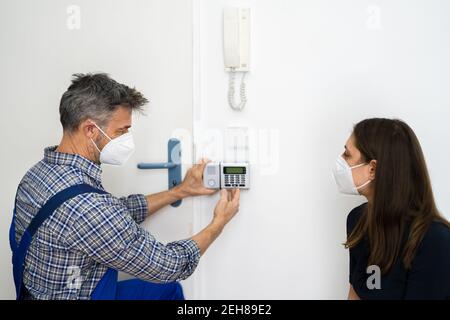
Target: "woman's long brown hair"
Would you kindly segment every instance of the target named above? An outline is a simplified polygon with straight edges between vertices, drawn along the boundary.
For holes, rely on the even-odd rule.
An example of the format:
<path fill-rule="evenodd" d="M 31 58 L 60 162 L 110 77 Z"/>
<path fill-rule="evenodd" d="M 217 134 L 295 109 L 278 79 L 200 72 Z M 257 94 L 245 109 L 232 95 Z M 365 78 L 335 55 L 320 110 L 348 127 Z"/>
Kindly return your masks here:
<path fill-rule="evenodd" d="M 355 125 L 353 132 L 356 146 L 361 153 L 364 161 L 376 160 L 376 171 L 373 183 L 374 187 L 373 201 L 367 207 L 344 245 L 348 248 L 352 248 L 364 239 L 368 239 L 370 248 L 369 265 L 375 265 L 379 266 L 383 274 L 387 273 L 392 267 L 398 258 L 401 258 L 405 268 L 410 269 L 417 250 L 428 228 L 434 220 L 446 224 L 450 229 L 450 223 L 440 215 L 437 209 L 425 160 L 419 141 L 411 128 L 404 121 L 388 119 L 374 118 L 364 120 Z M 402 243 L 405 237 L 406 242 Z"/>

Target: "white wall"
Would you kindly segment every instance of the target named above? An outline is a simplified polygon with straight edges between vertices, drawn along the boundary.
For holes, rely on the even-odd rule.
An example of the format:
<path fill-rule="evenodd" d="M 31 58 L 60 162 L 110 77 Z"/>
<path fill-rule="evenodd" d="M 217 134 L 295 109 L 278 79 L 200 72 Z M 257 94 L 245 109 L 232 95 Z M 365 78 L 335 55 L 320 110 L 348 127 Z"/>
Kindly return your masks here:
<path fill-rule="evenodd" d="M 198 153 L 215 157 L 214 146 L 221 150 L 220 137 L 229 125 L 247 126 L 252 130 L 273 129 L 279 133 L 279 147 L 272 149 L 279 154 L 279 170 L 273 175 L 264 175 L 258 166 L 252 173 L 252 190 L 242 193 L 240 213 L 206 254 L 200 267 L 200 298 L 237 298 L 338 299 L 345 298 L 348 291 L 348 256 L 341 244 L 345 239 L 345 224 L 347 212 L 364 199 L 338 195 L 331 175 L 331 169 L 355 123 L 367 117 L 398 117 L 410 124 L 420 139 L 427 159 L 439 208 L 450 219 L 450 200 L 448 196 L 448 183 L 450 176 L 447 165 L 450 152 L 446 146 L 450 136 L 448 121 L 450 114 L 450 80 L 449 1 L 439 1 L 287 0 L 217 1 L 200 0 L 194 12 L 194 33 L 196 58 L 195 128 Z M 227 75 L 223 69 L 222 38 L 222 8 L 229 4 L 250 7 L 252 11 L 251 71 L 247 79 L 248 105 L 242 113 L 232 112 L 227 105 Z M 198 201 L 197 227 L 202 227 L 209 219 L 215 200 Z M 260 149 L 261 141 L 250 144 L 250 149 Z M 376 12 L 380 14 L 380 29 L 377 25 Z M 213 135 L 209 129 L 217 129 Z"/>

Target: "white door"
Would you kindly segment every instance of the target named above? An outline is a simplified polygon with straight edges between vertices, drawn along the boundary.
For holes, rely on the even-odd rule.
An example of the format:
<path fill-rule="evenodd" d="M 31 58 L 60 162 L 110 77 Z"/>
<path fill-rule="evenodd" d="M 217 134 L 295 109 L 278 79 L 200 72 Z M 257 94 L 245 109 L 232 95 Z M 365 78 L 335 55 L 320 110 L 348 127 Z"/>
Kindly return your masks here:
<path fill-rule="evenodd" d="M 0 218 L 1 234 L 7 235 L 16 187 L 26 170 L 42 158 L 44 146 L 57 144 L 61 136 L 58 109 L 60 97 L 69 85 L 71 74 L 100 71 L 108 73 L 118 81 L 137 88 L 150 100 L 145 116 L 135 116 L 133 123 L 137 149 L 135 154 L 124 168 L 105 168 L 103 178 L 106 189 L 119 196 L 135 193 L 154 193 L 168 188 L 167 170 L 155 170 L 143 171 L 136 168 L 138 162 L 167 162 L 167 141 L 174 135 L 184 135 L 183 152 L 183 162 L 191 162 L 189 139 L 192 127 L 192 54 L 191 2 L 183 0 L 123 1 L 77 1 L 78 5 L 72 7 L 71 2 L 43 0 L 38 2 L 32 0 L 24 1 L 1 1 L 0 10 L 0 38 L 2 57 L 0 61 L 0 84 L 2 99 L 0 114 L 1 135 L 3 140 L 1 161 Z M 177 208 L 167 207 L 143 223 L 162 243 L 189 237 L 192 231 L 192 200 L 187 199 Z M 0 269 L 0 298 L 9 299 L 14 297 L 9 248 L 6 235 L 0 245 L 1 256 Z M 184 282 L 186 298 L 192 297 L 192 279 Z"/>

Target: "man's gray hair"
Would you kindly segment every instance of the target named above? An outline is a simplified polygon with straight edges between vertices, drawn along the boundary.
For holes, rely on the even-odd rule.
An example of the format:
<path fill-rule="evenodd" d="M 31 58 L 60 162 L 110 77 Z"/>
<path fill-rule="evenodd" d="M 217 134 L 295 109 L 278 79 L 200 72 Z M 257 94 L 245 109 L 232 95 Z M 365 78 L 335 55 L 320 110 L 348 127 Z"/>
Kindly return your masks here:
<path fill-rule="evenodd" d="M 64 130 L 70 132 L 76 131 L 81 122 L 89 118 L 94 120 L 98 125 L 103 126 L 107 124 L 114 111 L 120 106 L 128 107 L 133 111 L 135 110 L 142 111 L 142 107 L 149 101 L 143 95 L 135 89 L 119 83 L 114 80 L 104 73 L 90 73 L 86 74 L 73 74 L 72 83 L 62 97 L 60 103 L 59 112 L 60 110 L 60 120 Z"/>

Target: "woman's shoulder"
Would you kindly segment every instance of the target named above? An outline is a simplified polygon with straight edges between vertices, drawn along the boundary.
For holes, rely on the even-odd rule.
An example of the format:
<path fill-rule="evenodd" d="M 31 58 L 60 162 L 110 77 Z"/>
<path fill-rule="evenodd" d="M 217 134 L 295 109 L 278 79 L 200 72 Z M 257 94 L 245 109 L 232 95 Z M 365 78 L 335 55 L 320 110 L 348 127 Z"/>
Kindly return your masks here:
<path fill-rule="evenodd" d="M 437 247 L 445 247 L 450 249 L 450 227 L 444 223 L 440 221 L 433 221 L 428 228 L 426 232 L 422 241 L 424 245 L 436 248 Z"/>
<path fill-rule="evenodd" d="M 445 274 L 446 280 L 442 279 L 443 282 L 448 281 L 448 285 L 450 286 L 450 275 L 448 271 L 450 268 L 450 229 L 446 224 L 436 221 L 430 224 L 421 242 L 414 259 L 413 265 L 413 269 L 419 270 L 431 270 L 438 274 Z"/>
<path fill-rule="evenodd" d="M 364 203 L 352 209 L 348 215 L 347 216 L 347 235 L 351 235 L 350 234 L 355 226 L 359 220 L 364 210 L 367 205 L 367 203 Z"/>

